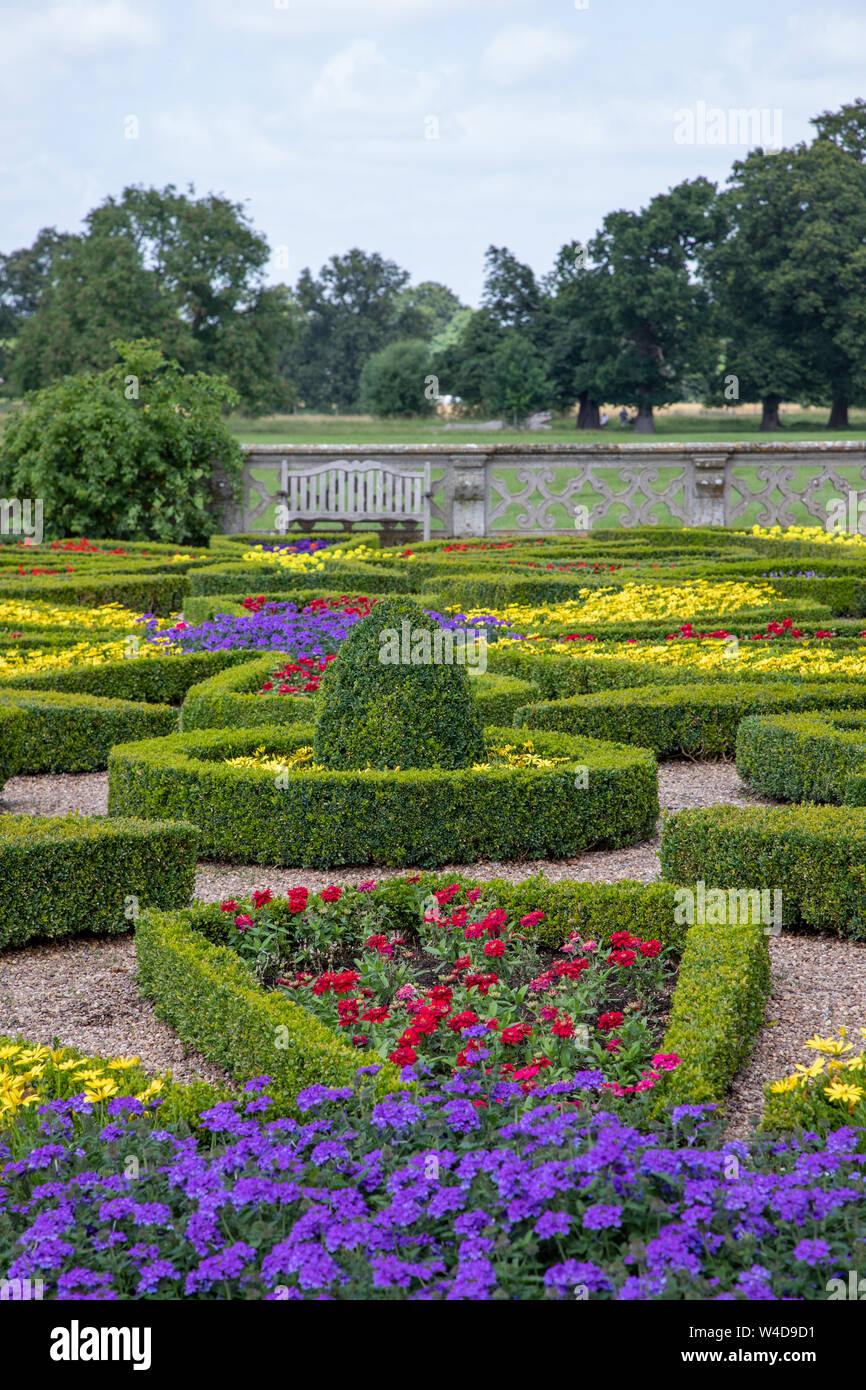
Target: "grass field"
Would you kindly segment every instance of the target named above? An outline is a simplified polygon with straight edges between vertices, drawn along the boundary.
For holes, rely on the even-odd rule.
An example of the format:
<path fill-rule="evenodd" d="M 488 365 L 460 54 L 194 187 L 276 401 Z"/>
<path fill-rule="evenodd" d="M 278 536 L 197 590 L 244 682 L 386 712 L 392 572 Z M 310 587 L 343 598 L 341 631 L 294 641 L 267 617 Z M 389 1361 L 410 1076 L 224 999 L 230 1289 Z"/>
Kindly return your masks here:
<path fill-rule="evenodd" d="M 649 442 L 729 442 L 757 440 L 782 443 L 787 441 L 866 440 L 866 411 L 852 412 L 850 428 L 843 432 L 826 430 L 827 409 L 782 409 L 783 426 L 778 432 L 762 434 L 759 430 L 760 416 L 757 410 L 746 415 L 747 406 L 740 408 L 736 417 L 720 411 L 701 414 L 699 407 L 672 407 L 670 411 L 657 413 L 655 436 L 635 436 L 631 430 L 621 428 L 614 413 L 604 431 L 576 431 L 573 417 L 555 419 L 550 430 L 537 432 L 507 428 L 495 431 L 444 429 L 440 423 L 417 420 L 379 420 L 364 416 L 340 416 L 304 415 L 256 418 L 231 417 L 229 423 L 236 438 L 246 444 L 361 444 L 374 445 L 474 443 L 480 445 L 495 443 L 611 443 L 640 445 Z"/>

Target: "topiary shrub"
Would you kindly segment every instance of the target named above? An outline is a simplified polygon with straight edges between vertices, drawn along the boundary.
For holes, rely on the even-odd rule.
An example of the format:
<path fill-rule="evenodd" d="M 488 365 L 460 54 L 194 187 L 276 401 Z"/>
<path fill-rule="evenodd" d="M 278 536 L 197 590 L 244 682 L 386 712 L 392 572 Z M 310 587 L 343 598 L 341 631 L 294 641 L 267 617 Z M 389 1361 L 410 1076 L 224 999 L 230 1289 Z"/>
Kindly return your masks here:
<path fill-rule="evenodd" d="M 486 753 L 481 723 L 474 704 L 466 666 L 457 663 L 460 645 L 414 602 L 397 598 L 378 603 L 373 612 L 354 627 L 322 680 L 320 709 L 313 744 L 315 761 L 328 769 L 387 768 L 459 768 L 485 761 Z"/>

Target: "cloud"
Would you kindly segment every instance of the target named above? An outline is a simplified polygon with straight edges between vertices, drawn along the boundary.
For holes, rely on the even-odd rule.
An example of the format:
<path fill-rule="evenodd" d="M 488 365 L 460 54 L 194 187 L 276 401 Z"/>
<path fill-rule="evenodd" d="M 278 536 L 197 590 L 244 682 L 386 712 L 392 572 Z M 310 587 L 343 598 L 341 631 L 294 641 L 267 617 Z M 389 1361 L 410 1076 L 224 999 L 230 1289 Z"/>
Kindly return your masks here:
<path fill-rule="evenodd" d="M 569 63 L 577 52 L 586 46 L 587 40 L 551 27 L 537 27 L 526 25 L 512 25 L 501 30 L 484 49 L 481 61 L 481 72 L 484 79 L 501 86 L 514 86 L 545 75 L 552 69 Z"/>
<path fill-rule="evenodd" d="M 152 121 L 154 134 L 168 160 L 181 159 L 186 169 L 203 171 L 195 181 L 204 184 L 216 177 L 216 171 L 224 170 L 234 176 L 239 169 L 269 172 L 286 169 L 294 164 L 293 142 L 288 139 L 281 141 L 270 133 L 276 123 L 272 117 L 262 117 L 261 113 L 236 104 L 206 112 L 189 106 L 159 113 Z M 146 137 L 147 129 L 143 125 L 142 136 Z"/>
<path fill-rule="evenodd" d="M 439 21 L 456 11 L 465 14 L 465 0 L 204 0 L 203 11 L 210 22 L 217 22 L 222 28 L 289 36 L 318 33 L 368 33 L 372 30 L 391 29 L 395 26 L 408 27 L 429 21 Z M 503 0 L 473 0 L 473 10 L 501 12 Z"/>
<path fill-rule="evenodd" d="M 429 108 L 441 86 L 441 79 L 435 74 L 400 69 L 388 62 L 373 41 L 365 39 L 352 42 L 327 61 L 312 88 L 310 102 L 316 115 L 337 115 L 344 113 L 378 115 L 389 114 L 403 124 L 410 115 Z"/>
<path fill-rule="evenodd" d="M 152 18 L 139 7 L 125 0 L 60 0 L 54 4 L 16 16 L 8 16 L 0 20 L 0 50 L 8 59 L 23 60 L 39 51 L 51 54 L 67 52 L 71 54 L 94 53 L 115 48 L 146 47 L 158 42 L 158 29 Z"/>

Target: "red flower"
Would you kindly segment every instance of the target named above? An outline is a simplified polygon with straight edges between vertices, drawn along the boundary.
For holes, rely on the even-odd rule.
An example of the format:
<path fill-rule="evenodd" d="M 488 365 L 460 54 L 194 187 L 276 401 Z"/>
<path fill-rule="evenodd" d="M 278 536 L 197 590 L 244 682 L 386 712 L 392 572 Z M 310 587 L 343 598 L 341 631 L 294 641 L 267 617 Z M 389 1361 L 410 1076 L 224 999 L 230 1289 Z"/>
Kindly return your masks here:
<path fill-rule="evenodd" d="M 393 955 L 393 949 L 385 936 L 381 934 L 375 934 L 368 938 L 364 943 L 366 948 L 377 951 L 380 955 L 390 957 Z"/>
<path fill-rule="evenodd" d="M 552 1031 L 554 1035 L 563 1038 L 568 1038 L 573 1036 L 574 1032 L 574 1025 L 571 1019 L 565 1018 L 560 1018 L 553 1025 Z"/>
<path fill-rule="evenodd" d="M 353 1035 L 351 1041 L 353 1047 L 362 1048 L 366 1046 L 368 1041 L 367 1035 Z"/>
<path fill-rule="evenodd" d="M 366 1009 L 360 1016 L 361 1020 L 376 1023 L 380 1023 L 385 1021 L 390 1017 L 390 1013 L 386 1007 L 377 1006 Z"/>
<path fill-rule="evenodd" d="M 605 1049 L 612 1052 L 617 1051 L 622 1045 L 622 1040 L 615 1038 L 610 1038 L 605 1044 Z"/>
<path fill-rule="evenodd" d="M 569 961 L 557 962 L 553 968 L 553 972 L 557 977 L 575 980 L 579 978 L 581 974 L 589 968 L 589 961 L 585 958 L 578 958 L 580 959 Z"/>
<path fill-rule="evenodd" d="M 308 892 L 307 887 L 301 886 L 290 889 L 287 895 L 288 899 L 289 910 L 294 914 L 305 912 L 307 906 Z"/>
<path fill-rule="evenodd" d="M 530 1036 L 532 1032 L 531 1026 L 527 1024 L 517 1024 L 504 1029 L 500 1034 L 502 1042 L 507 1045 L 514 1045 L 519 1044 L 526 1037 Z"/>
<path fill-rule="evenodd" d="M 636 961 L 636 953 L 632 950 L 614 950 L 608 954 L 607 961 L 608 964 L 616 964 L 625 967 L 631 966 Z"/>
<path fill-rule="evenodd" d="M 435 892 L 433 895 L 441 906 L 446 903 L 458 893 L 460 892 L 461 884 L 455 883 Z"/>
<path fill-rule="evenodd" d="M 388 1055 L 388 1059 L 395 1065 L 401 1067 L 413 1064 L 417 1059 L 417 1054 L 414 1048 L 410 1047 L 397 1047 Z"/>
<path fill-rule="evenodd" d="M 501 941 L 495 940 L 491 940 L 486 943 L 483 949 L 483 953 L 489 957 L 500 957 L 504 955 L 505 951 L 505 946 Z"/>
<path fill-rule="evenodd" d="M 406 880 L 407 884 L 412 884 L 420 882 L 421 877 L 420 873 L 415 875 L 408 876 Z"/>
<path fill-rule="evenodd" d="M 478 1016 L 473 1010 L 467 1010 L 447 1020 L 446 1026 L 452 1031 L 456 1033 L 479 1022 Z"/>
<path fill-rule="evenodd" d="M 624 1013 L 614 1010 L 601 1015 L 598 1020 L 598 1026 L 602 1031 L 620 1026 L 624 1020 Z"/>
<path fill-rule="evenodd" d="M 521 925 L 525 928 L 530 928 L 539 922 L 545 919 L 546 914 L 541 911 L 534 911 L 521 918 Z"/>
<path fill-rule="evenodd" d="M 268 889 L 263 890 L 255 890 L 252 895 L 252 901 L 254 909 L 258 909 L 272 900 L 272 892 Z"/>
<path fill-rule="evenodd" d="M 474 923 L 466 926 L 463 933 L 464 939 L 468 940 L 477 939 L 485 935 L 485 929 L 482 923 Z"/>
<path fill-rule="evenodd" d="M 658 956 L 661 950 L 661 943 L 656 940 L 649 940 L 640 944 L 639 948 L 639 952 L 643 957 L 652 958 Z"/>
<path fill-rule="evenodd" d="M 253 920 L 248 914 L 241 914 L 235 917 L 235 924 L 238 929 L 245 931 L 248 927 L 253 925 Z"/>
<path fill-rule="evenodd" d="M 498 936 L 500 928 L 505 924 L 507 916 L 506 912 L 501 909 L 497 909 L 488 914 L 483 920 L 481 924 L 491 936 Z"/>
<path fill-rule="evenodd" d="M 233 898 L 220 903 L 221 911 L 226 912 L 234 912 L 238 909 L 238 904 Z"/>
<path fill-rule="evenodd" d="M 320 898 L 325 902 L 337 902 L 342 895 L 343 891 L 340 887 L 331 885 L 321 891 Z"/>

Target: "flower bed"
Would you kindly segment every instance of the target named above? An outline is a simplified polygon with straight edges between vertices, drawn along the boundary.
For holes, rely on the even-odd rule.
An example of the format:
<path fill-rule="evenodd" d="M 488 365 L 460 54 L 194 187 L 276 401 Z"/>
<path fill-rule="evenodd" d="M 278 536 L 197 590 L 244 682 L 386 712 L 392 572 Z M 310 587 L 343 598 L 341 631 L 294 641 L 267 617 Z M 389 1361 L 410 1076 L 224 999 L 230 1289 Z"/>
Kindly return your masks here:
<path fill-rule="evenodd" d="M 204 1108 L 199 1123 L 211 1146 L 201 1146 L 160 1125 L 137 1099 L 51 1101 L 20 1160 L 0 1165 L 1 1271 L 7 1278 L 42 1279 L 49 1299 L 172 1299 L 187 1298 L 505 1300 L 826 1299 L 832 1277 L 845 1289 L 849 1270 L 856 1267 L 864 1159 L 849 1128 L 825 1142 L 814 1137 L 713 1147 L 708 1141 L 708 1116 L 697 1107 L 680 1107 L 664 1127 L 646 1136 L 613 1115 L 586 1113 L 598 1081 L 591 1072 L 525 1096 L 515 1083 L 499 1083 L 492 1092 L 475 1072 L 445 1084 L 421 1103 L 411 1096 L 374 1101 L 360 1077 L 357 1087 L 316 1084 L 299 1093 L 300 1120 L 272 1119 L 267 1076 L 249 1082 L 240 1101 Z"/>
<path fill-rule="evenodd" d="M 767 941 L 760 927 L 731 929 L 682 926 L 675 912 L 676 890 L 672 884 L 551 883 L 543 879 L 450 883 L 441 876 L 422 874 L 344 890 L 328 889 L 315 896 L 300 888 L 275 901 L 268 892 L 255 894 L 251 903 L 234 901 L 174 914 L 145 913 L 135 934 L 140 977 L 157 1010 L 187 1043 L 244 1080 L 265 1067 L 276 1079 L 281 1097 L 306 1048 L 304 1017 L 314 1017 L 298 1003 L 311 993 L 291 986 L 284 992 L 262 989 L 258 979 L 277 981 L 283 948 L 297 965 L 319 963 L 341 944 L 349 956 L 373 937 L 417 942 L 437 893 L 445 899 L 436 914 L 461 890 L 469 907 L 481 897 L 488 906 L 451 925 L 452 934 L 496 915 L 461 953 L 476 951 L 489 967 L 472 973 L 486 977 L 501 971 L 484 947 L 503 938 L 490 936 L 489 925 L 516 923 L 530 955 L 532 947 L 565 964 L 591 958 L 562 949 L 574 941 L 594 941 L 601 971 L 587 980 L 584 966 L 559 972 L 561 996 L 577 1000 L 610 968 L 621 987 L 632 978 L 640 957 L 624 940 L 658 941 L 665 958 L 682 958 L 668 1028 L 653 1056 L 676 1056 L 681 1064 L 654 1077 L 630 1076 L 627 1086 L 645 1082 L 637 1096 L 650 1096 L 655 1114 L 668 1105 L 722 1099 L 729 1083 L 749 1052 L 760 1022 L 769 985 Z M 496 1044 L 508 1063 L 521 1054 L 531 1070 L 539 1057 L 538 1074 L 520 1078 L 525 1088 L 540 1084 L 559 1048 L 576 1048 L 576 1028 L 587 1027 L 586 1042 L 594 1036 L 604 1057 L 608 1030 L 594 1031 L 562 1009 L 555 1001 L 556 1017 L 542 1018 L 534 1037 Z M 464 970 L 459 973 L 475 1014 L 528 1022 L 526 998 L 487 978 L 467 986 Z M 330 1001 L 331 1036 L 343 1046 L 366 1028 L 365 1050 L 375 1042 L 371 1025 L 385 1029 L 377 1044 L 383 1059 L 395 1051 L 388 1019 L 340 1022 L 339 1001 Z M 379 965 L 383 979 L 395 978 L 401 963 L 377 951 L 371 967 Z M 322 1016 L 309 1035 L 318 1048 L 328 1016 Z M 282 1040 L 272 1024 L 275 1015 L 290 1028 Z M 599 1008 L 591 1018 L 593 1026 L 604 1013 L 636 1011 Z M 428 1059 L 418 1047 L 422 1080 Z M 641 1004 L 629 988 L 624 1004 Z M 430 1038 L 429 1023 L 422 1019 L 421 1038 Z M 558 1017 L 566 1038 L 552 1032 Z M 241 967 L 238 948 L 251 964 Z M 258 1020 L 250 1033 L 243 1021 Z M 400 1033 L 413 1022 L 408 1012 Z M 437 1029 L 442 1038 L 455 1030 Z"/>

